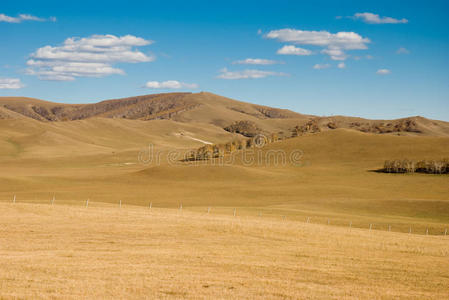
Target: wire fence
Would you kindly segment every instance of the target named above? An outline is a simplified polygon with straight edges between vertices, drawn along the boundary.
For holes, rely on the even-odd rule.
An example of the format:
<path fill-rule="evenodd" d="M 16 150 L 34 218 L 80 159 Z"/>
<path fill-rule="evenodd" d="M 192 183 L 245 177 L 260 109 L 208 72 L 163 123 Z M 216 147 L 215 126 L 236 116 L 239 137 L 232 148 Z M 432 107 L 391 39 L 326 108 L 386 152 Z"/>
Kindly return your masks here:
<path fill-rule="evenodd" d="M 194 212 L 202 212 L 205 214 L 210 215 L 214 213 L 218 215 L 227 215 L 235 217 L 248 216 L 280 219 L 284 221 L 288 220 L 291 221 L 332 226 L 347 227 L 350 229 L 355 228 L 362 229 L 382 231 L 395 232 L 413 234 L 437 236 L 448 236 L 448 232 L 449 225 L 433 224 L 426 225 L 420 224 L 414 224 L 377 222 L 365 222 L 358 220 L 350 220 L 346 221 L 341 218 L 335 218 L 324 216 L 284 215 L 271 212 L 262 212 L 261 210 L 253 209 L 249 213 L 247 209 L 241 209 L 241 215 L 238 207 L 217 207 L 209 206 L 205 208 L 196 206 L 186 209 L 181 202 L 176 209 L 180 214 L 185 209 Z M 47 200 L 27 199 L 18 199 L 15 194 L 10 200 L 6 199 L 0 200 L 2 203 L 23 204 L 46 204 L 51 206 L 56 205 L 73 205 L 89 207 L 92 202 L 90 198 L 83 200 L 69 200 L 65 199 L 58 202 L 55 195 L 51 198 Z M 146 206 L 131 204 L 127 204 L 134 207 L 141 207 L 149 210 L 156 209 L 152 202 L 148 202 Z M 126 204 L 120 199 L 116 204 L 119 210 Z M 94 202 L 97 204 L 101 203 L 103 204 L 114 205 L 114 203 L 108 202 Z M 158 208 L 169 209 L 173 209 L 173 207 L 167 207 L 161 206 Z"/>

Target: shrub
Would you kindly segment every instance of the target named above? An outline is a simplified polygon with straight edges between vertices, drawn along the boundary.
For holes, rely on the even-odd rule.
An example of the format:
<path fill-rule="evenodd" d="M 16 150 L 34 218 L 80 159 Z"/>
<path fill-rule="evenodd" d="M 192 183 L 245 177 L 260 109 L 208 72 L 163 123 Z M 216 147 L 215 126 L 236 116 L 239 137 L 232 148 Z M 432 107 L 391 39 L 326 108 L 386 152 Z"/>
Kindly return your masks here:
<path fill-rule="evenodd" d="M 412 173 L 416 172 L 420 173 L 437 174 L 449 174 L 449 159 L 444 159 L 439 161 L 433 160 L 429 161 L 425 160 L 415 162 L 407 159 L 401 160 L 394 160 L 390 161 L 388 160 L 384 162 L 384 167 L 381 171 L 388 173 Z"/>

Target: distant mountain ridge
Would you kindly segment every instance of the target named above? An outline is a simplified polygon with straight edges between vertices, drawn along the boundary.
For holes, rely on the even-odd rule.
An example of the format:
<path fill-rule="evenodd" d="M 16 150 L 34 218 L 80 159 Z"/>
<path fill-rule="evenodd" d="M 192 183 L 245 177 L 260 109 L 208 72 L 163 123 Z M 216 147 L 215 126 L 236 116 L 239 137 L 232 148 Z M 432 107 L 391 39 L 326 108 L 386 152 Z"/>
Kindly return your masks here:
<path fill-rule="evenodd" d="M 342 128 L 352 129 L 366 133 L 449 136 L 449 122 L 432 120 L 417 116 L 393 120 L 372 120 L 360 118 L 342 116 L 322 117 L 301 114 L 285 109 L 281 109 L 238 101 L 210 93 L 202 92 L 200 93 L 171 93 L 155 94 L 108 100 L 89 104 L 67 104 L 50 102 L 31 98 L 11 97 L 0 97 L 0 119 L 30 118 L 42 122 L 52 122 L 82 120 L 98 117 L 103 118 L 115 118 L 137 120 L 169 120 L 187 123 L 204 123 L 214 125 L 223 129 L 236 124 L 246 124 L 258 129 L 262 132 L 276 133 L 281 132 L 286 135 L 298 135 Z M 234 132 L 239 133 L 239 128 L 234 128 Z"/>

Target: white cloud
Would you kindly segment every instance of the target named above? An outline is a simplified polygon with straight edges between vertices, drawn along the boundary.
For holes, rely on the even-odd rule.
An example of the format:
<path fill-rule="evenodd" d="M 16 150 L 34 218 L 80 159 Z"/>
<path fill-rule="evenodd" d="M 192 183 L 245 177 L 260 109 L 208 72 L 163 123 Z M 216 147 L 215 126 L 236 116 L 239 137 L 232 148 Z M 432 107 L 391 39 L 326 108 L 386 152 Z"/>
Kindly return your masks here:
<path fill-rule="evenodd" d="M 410 52 L 409 50 L 403 47 L 401 47 L 395 52 L 398 54 L 409 54 Z"/>
<path fill-rule="evenodd" d="M 317 69 L 318 70 L 330 68 L 332 66 L 329 64 L 315 64 L 313 67 L 313 69 Z"/>
<path fill-rule="evenodd" d="M 283 29 L 271 31 L 265 36 L 268 38 L 277 39 L 283 42 L 292 42 L 298 44 L 303 44 L 319 46 L 330 46 L 338 48 L 350 50 L 357 49 L 367 49 L 366 43 L 370 43 L 370 40 L 362 37 L 356 33 L 352 32 L 340 32 L 333 34 L 326 31 L 306 31 L 290 29 Z"/>
<path fill-rule="evenodd" d="M 376 74 L 381 75 L 387 75 L 391 73 L 391 71 L 387 69 L 381 69 L 377 70 Z"/>
<path fill-rule="evenodd" d="M 20 14 L 16 17 L 12 17 L 4 14 L 0 14 L 0 22 L 15 23 L 20 23 L 24 21 L 36 21 L 43 22 L 47 21 L 56 22 L 56 18 L 55 17 L 51 17 L 47 19 L 43 18 L 41 18 L 28 14 Z"/>
<path fill-rule="evenodd" d="M 190 84 L 181 82 L 174 80 L 168 80 L 170 81 L 165 81 L 161 82 L 157 81 L 148 81 L 145 85 L 144 87 L 152 89 L 182 89 L 180 88 L 194 89 L 198 88 L 198 84 Z"/>
<path fill-rule="evenodd" d="M 285 76 L 288 74 L 282 73 L 269 71 L 259 70 L 250 69 L 239 71 L 230 71 L 226 69 L 228 68 L 225 68 L 221 70 L 220 71 L 221 74 L 217 78 L 233 80 L 240 79 L 253 79 L 264 78 L 270 76 Z"/>
<path fill-rule="evenodd" d="M 340 60 L 338 61 L 346 60 L 348 56 L 347 54 L 340 49 L 338 48 L 329 48 L 327 49 L 323 49 L 321 52 L 321 53 L 329 55 L 332 60 Z"/>
<path fill-rule="evenodd" d="M 367 45 L 371 41 L 367 38 L 365 38 L 354 32 L 338 32 L 334 34 L 326 31 L 307 31 L 290 29 L 271 30 L 265 37 L 267 38 L 276 39 L 282 42 L 289 42 L 302 45 L 309 45 L 323 47 L 322 53 L 328 55 L 335 60 L 344 60 L 348 57 L 343 50 L 363 50 L 368 48 Z"/>
<path fill-rule="evenodd" d="M 24 87 L 25 86 L 21 83 L 20 79 L 14 78 L 0 78 L 0 89 L 19 89 Z"/>
<path fill-rule="evenodd" d="M 347 68 L 346 67 L 346 66 L 344 62 L 342 62 L 338 64 L 337 67 L 341 69 Z"/>
<path fill-rule="evenodd" d="M 363 22 L 371 24 L 403 24 L 408 23 L 408 20 L 404 18 L 402 19 L 397 19 L 390 17 L 381 17 L 377 14 L 375 14 L 366 12 L 364 13 L 358 13 L 354 14 L 354 18 L 357 19 L 361 19 Z"/>
<path fill-rule="evenodd" d="M 298 47 L 296 47 L 293 45 L 286 45 L 277 51 L 277 54 L 286 55 L 296 55 L 307 56 L 312 54 L 312 50 L 311 52 L 310 50 Z"/>
<path fill-rule="evenodd" d="M 29 56 L 32 58 L 27 61 L 28 68 L 26 74 L 35 75 L 44 80 L 57 80 L 66 81 L 75 80 L 76 77 L 101 77 L 114 74 L 124 74 L 123 70 L 113 67 L 112 64 L 119 62 L 128 63 L 151 62 L 154 58 L 132 48 L 135 47 L 149 45 L 152 41 L 130 35 L 119 37 L 112 35 L 94 35 L 86 38 L 69 38 L 64 41 L 63 45 L 59 46 L 45 46 L 38 49 Z"/>
<path fill-rule="evenodd" d="M 252 58 L 248 58 L 246 59 L 233 62 L 233 64 L 240 64 L 259 65 L 269 65 L 276 64 L 280 63 L 280 62 L 273 60 L 264 59 L 260 59 L 256 58 L 257 59 Z"/>

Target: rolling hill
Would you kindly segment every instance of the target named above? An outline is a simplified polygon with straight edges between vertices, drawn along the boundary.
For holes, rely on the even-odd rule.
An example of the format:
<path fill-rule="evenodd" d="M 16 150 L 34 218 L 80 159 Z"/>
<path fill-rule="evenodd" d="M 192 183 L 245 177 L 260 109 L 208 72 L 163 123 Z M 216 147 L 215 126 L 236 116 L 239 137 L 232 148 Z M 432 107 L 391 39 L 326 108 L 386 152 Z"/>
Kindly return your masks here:
<path fill-rule="evenodd" d="M 373 221 L 383 229 L 389 224 L 399 231 L 407 231 L 410 223 L 422 232 L 428 226 L 437 234 L 449 221 L 448 175 L 384 174 L 373 172 L 390 159 L 449 159 L 449 123 L 416 117 L 393 120 L 371 120 L 341 116 L 323 117 L 304 115 L 290 111 L 237 101 L 208 93 L 171 93 L 104 101 L 91 104 L 62 104 L 27 98 L 0 98 L 0 199 L 10 199 L 14 193 L 23 202 L 45 202 L 55 194 L 59 201 L 85 201 L 88 197 L 94 201 L 116 203 L 120 200 L 130 204 L 147 206 L 150 201 L 160 207 L 175 207 L 181 204 L 194 210 L 214 205 L 217 210 L 238 207 L 241 213 L 254 214 L 261 211 L 265 214 L 286 215 L 290 218 L 303 219 L 310 216 L 323 222 L 330 217 L 334 224 L 346 224 L 350 219 L 356 226 L 365 227 Z M 224 158 L 231 161 L 215 159 L 202 162 L 182 162 L 183 153 L 207 145 L 248 139 L 256 133 L 278 134 L 280 139 L 261 148 L 237 150 Z M 273 155 L 284 155 L 287 160 L 293 151 L 300 151 L 299 164 L 272 162 Z"/>
<path fill-rule="evenodd" d="M 419 116 L 393 120 L 369 120 L 360 118 L 340 116 L 322 117 L 301 114 L 286 110 L 242 102 L 205 92 L 199 93 L 173 93 L 149 95 L 102 101 L 97 103 L 87 104 L 63 104 L 28 98 L 0 97 L 0 119 L 13 119 L 22 116 L 44 122 L 84 120 L 94 118 L 103 118 L 141 120 L 170 120 L 183 123 L 209 124 L 223 129 L 239 121 L 248 121 L 262 132 L 269 133 L 281 133 L 289 137 L 296 127 L 302 133 L 306 133 L 330 130 L 338 128 L 347 128 L 369 133 L 390 134 L 449 136 L 449 123 L 441 121 L 431 120 Z"/>

